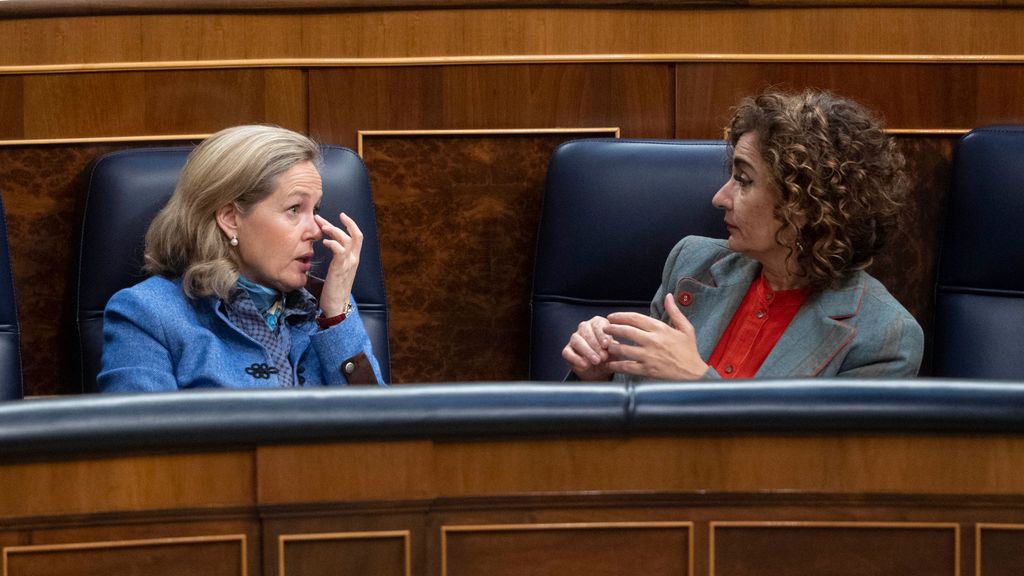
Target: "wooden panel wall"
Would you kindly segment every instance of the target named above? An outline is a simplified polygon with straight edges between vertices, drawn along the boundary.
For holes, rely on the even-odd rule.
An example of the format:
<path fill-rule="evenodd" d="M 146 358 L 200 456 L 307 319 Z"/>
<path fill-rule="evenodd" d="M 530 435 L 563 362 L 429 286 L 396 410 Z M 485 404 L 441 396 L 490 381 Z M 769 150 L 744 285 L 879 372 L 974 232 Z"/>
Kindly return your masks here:
<path fill-rule="evenodd" d="M 7 206 L 23 336 L 26 389 L 29 394 L 74 393 L 62 377 L 68 275 L 77 236 L 77 175 L 91 159 L 106 151 L 163 142 L 187 142 L 234 123 L 269 122 L 306 132 L 322 141 L 357 148 L 359 131 L 480 130 L 540 129 L 570 135 L 585 129 L 612 128 L 631 138 L 717 138 L 737 99 L 770 86 L 827 88 L 875 107 L 898 133 L 916 183 L 900 237 L 872 269 L 930 332 L 936 247 L 955 142 L 964 129 L 995 122 L 1024 122 L 1024 18 L 1024 11 L 995 7 L 821 7 L 773 8 L 526 8 L 124 15 L 0 20 L 0 188 Z M 378 198 L 386 281 L 393 307 L 392 349 L 396 382 L 523 378 L 526 373 L 526 298 L 547 151 L 559 138 L 490 135 L 368 140 L 365 153 Z M 453 203 L 456 185 L 485 192 L 470 211 Z M 504 312 L 483 323 L 489 295 Z M 464 282 L 443 282 L 453 265 L 466 274 Z M 460 313 L 455 304 L 473 303 L 476 314 Z M 512 256 L 508 264 L 493 257 L 497 251 Z"/>
<path fill-rule="evenodd" d="M 1024 480 L 1019 473 L 1024 443 L 1019 436 L 846 434 L 584 437 L 379 441 L 263 446 L 221 452 L 10 458 L 0 464 L 0 546 L 5 574 L 173 574 L 190 573 L 267 575 L 368 574 L 443 576 L 462 574 L 657 574 L 715 576 L 754 574 L 921 574 L 954 576 L 1020 574 L 1024 527 Z M 26 505 L 17 501 L 23 494 L 33 494 Z"/>

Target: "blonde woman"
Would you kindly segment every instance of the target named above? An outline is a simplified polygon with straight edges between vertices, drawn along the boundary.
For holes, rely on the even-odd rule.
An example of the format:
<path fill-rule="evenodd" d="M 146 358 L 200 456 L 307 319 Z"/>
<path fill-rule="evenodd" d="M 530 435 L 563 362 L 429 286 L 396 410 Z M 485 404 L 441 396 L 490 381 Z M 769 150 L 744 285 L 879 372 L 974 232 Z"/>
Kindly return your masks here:
<path fill-rule="evenodd" d="M 307 137 L 285 129 L 268 126 L 240 126 L 220 131 L 192 150 L 170 200 L 154 220 L 146 235 L 145 260 L 150 279 L 115 294 L 105 309 L 103 361 L 98 381 L 101 391 L 164 391 L 191 388 L 246 388 L 340 385 L 381 381 L 380 371 L 351 293 L 363 237 L 356 223 L 342 212 L 338 227 L 318 214 L 322 190 L 319 147 Z M 323 242 L 332 252 L 332 261 L 322 285 L 308 276 L 315 242 Z"/>

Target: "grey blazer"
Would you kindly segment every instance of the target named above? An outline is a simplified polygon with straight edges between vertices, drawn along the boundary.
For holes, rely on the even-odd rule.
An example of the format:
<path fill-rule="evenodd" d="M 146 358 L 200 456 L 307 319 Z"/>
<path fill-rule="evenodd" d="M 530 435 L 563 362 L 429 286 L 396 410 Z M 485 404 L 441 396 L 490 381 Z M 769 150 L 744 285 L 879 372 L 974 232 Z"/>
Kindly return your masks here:
<path fill-rule="evenodd" d="M 875 278 L 859 270 L 840 286 L 808 297 L 755 376 L 792 378 L 822 376 L 877 377 L 916 377 L 923 354 L 923 331 L 913 317 Z M 672 291 L 683 312 L 695 327 L 699 352 L 705 360 L 709 358 L 761 268 L 757 261 L 728 249 L 726 241 L 694 236 L 683 238 L 673 249 L 665 265 L 662 283 L 652 303 L 651 316 L 669 321 L 663 305 L 665 294 Z M 705 378 L 720 378 L 719 374 L 712 368 Z"/>

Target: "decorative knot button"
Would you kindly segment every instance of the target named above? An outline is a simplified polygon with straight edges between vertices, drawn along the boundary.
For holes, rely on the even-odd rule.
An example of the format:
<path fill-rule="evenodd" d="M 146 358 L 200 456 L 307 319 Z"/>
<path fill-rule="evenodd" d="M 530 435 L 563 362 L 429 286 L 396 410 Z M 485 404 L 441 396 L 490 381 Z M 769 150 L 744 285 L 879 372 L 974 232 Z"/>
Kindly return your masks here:
<path fill-rule="evenodd" d="M 344 372 L 349 375 L 353 373 L 354 372 L 356 367 L 354 363 L 352 362 L 346 362 L 343 367 Z"/>
<path fill-rule="evenodd" d="M 680 305 L 684 306 L 688 306 L 693 302 L 693 297 L 691 293 L 687 292 L 683 292 L 678 295 L 678 301 Z"/>
<path fill-rule="evenodd" d="M 277 368 L 264 363 L 255 363 L 250 366 L 245 368 L 245 372 L 257 379 L 269 379 L 272 374 L 276 374 L 279 372 Z"/>

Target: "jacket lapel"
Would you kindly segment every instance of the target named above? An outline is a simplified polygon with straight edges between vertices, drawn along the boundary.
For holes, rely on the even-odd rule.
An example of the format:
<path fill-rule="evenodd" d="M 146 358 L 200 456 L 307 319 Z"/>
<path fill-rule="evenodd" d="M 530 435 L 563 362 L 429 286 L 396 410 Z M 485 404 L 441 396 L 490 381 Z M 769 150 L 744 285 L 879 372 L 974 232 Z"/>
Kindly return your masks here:
<path fill-rule="evenodd" d="M 760 270 L 760 265 L 755 261 L 736 254 L 731 254 L 714 263 L 706 272 L 697 277 L 684 276 L 677 281 L 674 294 L 677 303 L 680 303 L 680 295 L 690 294 L 690 305 L 679 306 L 683 313 L 696 328 L 698 350 L 702 358 L 709 358 L 744 297 L 749 286 Z"/>
<path fill-rule="evenodd" d="M 786 375 L 791 377 L 818 376 L 852 339 L 856 332 L 855 327 L 847 321 L 858 313 L 866 287 L 862 274 L 856 274 L 849 282 L 836 290 L 827 290 L 812 296 L 799 311 L 758 371 L 757 377 L 765 374 Z"/>

